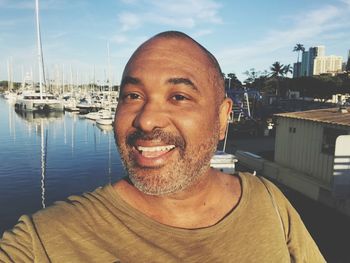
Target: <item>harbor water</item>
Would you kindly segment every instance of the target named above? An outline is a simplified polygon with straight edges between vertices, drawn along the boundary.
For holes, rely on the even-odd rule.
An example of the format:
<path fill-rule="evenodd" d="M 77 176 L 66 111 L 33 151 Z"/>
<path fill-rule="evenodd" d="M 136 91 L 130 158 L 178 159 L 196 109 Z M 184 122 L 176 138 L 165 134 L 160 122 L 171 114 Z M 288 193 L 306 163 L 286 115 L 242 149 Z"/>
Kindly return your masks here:
<path fill-rule="evenodd" d="M 0 96 L 0 237 L 5 229 L 11 228 L 22 214 L 30 214 L 58 200 L 62 200 L 73 194 L 80 194 L 87 191 L 91 191 L 100 186 L 110 182 L 114 182 L 125 175 L 115 144 L 112 126 L 100 126 L 76 113 L 50 113 L 45 115 L 32 113 L 16 113 L 13 106 Z"/>

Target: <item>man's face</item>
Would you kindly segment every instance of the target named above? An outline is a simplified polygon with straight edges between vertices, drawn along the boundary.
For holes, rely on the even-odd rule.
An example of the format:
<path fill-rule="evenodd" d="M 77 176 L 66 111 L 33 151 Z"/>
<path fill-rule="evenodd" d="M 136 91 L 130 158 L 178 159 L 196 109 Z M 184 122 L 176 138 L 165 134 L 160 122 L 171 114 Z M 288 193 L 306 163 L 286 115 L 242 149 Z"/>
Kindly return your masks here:
<path fill-rule="evenodd" d="M 141 191 L 147 194 L 158 195 L 174 193 L 185 189 L 202 176 L 210 173 L 209 162 L 218 142 L 220 126 L 219 110 L 216 104 L 213 80 L 214 72 L 208 59 L 198 47 L 188 40 L 158 38 L 149 42 L 128 62 L 123 75 L 123 84 L 116 113 L 115 124 L 115 134 L 120 154 L 132 182 Z"/>

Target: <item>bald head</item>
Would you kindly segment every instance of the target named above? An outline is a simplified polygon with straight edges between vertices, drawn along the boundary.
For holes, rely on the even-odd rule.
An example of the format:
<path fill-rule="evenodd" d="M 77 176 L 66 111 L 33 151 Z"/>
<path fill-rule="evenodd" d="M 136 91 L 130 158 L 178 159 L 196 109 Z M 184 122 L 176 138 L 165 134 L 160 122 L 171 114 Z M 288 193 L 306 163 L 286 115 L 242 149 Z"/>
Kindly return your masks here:
<path fill-rule="evenodd" d="M 158 34 L 148 40 L 141 45 L 133 54 L 129 60 L 125 68 L 121 85 L 122 89 L 125 81 L 125 74 L 127 70 L 130 65 L 138 55 L 146 50 L 150 47 L 156 44 L 165 48 L 171 49 L 169 42 L 163 40 L 180 40 L 180 41 L 193 46 L 193 48 L 200 50 L 200 52 L 205 58 L 207 63 L 203 63 L 203 68 L 204 66 L 207 73 L 208 79 L 216 96 L 215 95 L 216 104 L 219 105 L 223 100 L 225 96 L 224 81 L 223 75 L 219 64 L 215 57 L 204 47 L 192 38 L 184 33 L 177 31 L 167 31 Z M 171 56 L 175 56 L 179 55 L 174 48 L 172 55 Z M 194 57 L 193 59 L 197 60 L 198 58 Z"/>

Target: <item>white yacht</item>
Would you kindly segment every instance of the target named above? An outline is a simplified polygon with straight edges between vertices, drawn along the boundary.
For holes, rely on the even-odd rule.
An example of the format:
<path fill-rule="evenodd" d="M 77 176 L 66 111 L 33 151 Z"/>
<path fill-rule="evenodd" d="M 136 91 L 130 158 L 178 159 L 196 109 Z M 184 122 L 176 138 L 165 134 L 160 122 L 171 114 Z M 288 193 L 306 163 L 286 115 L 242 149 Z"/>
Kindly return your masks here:
<path fill-rule="evenodd" d="M 36 88 L 33 84 L 30 90 L 24 90 L 21 95 L 18 95 L 15 105 L 15 109 L 19 111 L 64 111 L 63 103 L 55 97 L 55 96 L 44 91 L 45 83 L 44 65 L 42 48 L 40 31 L 39 12 L 39 0 L 35 0 L 35 12 L 37 37 L 38 57 L 39 79 L 39 92 L 36 92 Z"/>
<path fill-rule="evenodd" d="M 100 116 L 100 111 L 96 112 L 97 111 L 92 111 L 94 112 L 90 112 L 85 115 L 85 118 L 88 119 L 96 121 Z"/>
<path fill-rule="evenodd" d="M 74 112 L 78 112 L 80 111 L 78 107 L 77 106 L 77 101 L 74 97 L 68 96 L 67 97 L 63 97 L 63 103 L 64 109 L 65 111 Z"/>
<path fill-rule="evenodd" d="M 100 110 L 101 114 L 100 114 L 98 119 L 96 119 L 96 123 L 100 125 L 112 125 L 114 121 L 114 114 L 109 110 Z"/>
<path fill-rule="evenodd" d="M 97 124 L 104 125 L 112 125 L 112 124 L 114 120 L 114 116 L 110 110 L 103 109 L 96 112 L 90 112 L 85 115 L 85 118 L 92 120 L 95 120 Z"/>
<path fill-rule="evenodd" d="M 63 111 L 64 107 L 63 108 L 63 103 L 59 100 L 53 95 L 48 93 L 37 92 L 27 90 L 29 91 L 23 91 L 22 94 L 18 95 L 15 105 L 15 109 L 17 110 L 24 111 Z"/>

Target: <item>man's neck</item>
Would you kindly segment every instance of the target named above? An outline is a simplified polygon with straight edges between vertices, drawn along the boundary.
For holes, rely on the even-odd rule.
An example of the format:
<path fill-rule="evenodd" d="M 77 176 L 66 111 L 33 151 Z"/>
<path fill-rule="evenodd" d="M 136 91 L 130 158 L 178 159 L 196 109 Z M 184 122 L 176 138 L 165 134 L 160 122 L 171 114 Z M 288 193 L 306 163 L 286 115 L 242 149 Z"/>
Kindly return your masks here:
<path fill-rule="evenodd" d="M 225 174 L 212 170 L 209 174 L 202 177 L 192 186 L 180 192 L 172 194 L 158 196 L 148 195 L 141 192 L 128 182 L 124 180 L 118 182 L 114 187 L 123 200 L 136 209 L 147 216 L 163 224 L 176 227 L 192 229 L 197 228 L 207 227 L 215 224 L 223 218 L 238 204 L 241 194 L 241 185 L 238 177 Z"/>

